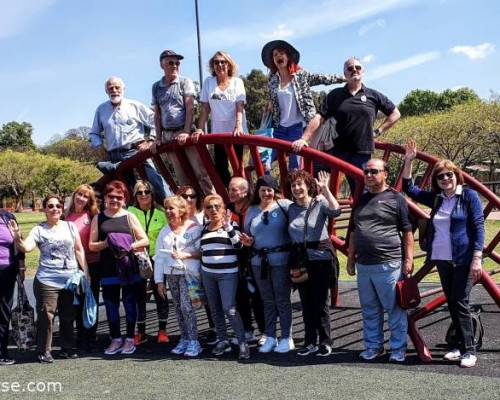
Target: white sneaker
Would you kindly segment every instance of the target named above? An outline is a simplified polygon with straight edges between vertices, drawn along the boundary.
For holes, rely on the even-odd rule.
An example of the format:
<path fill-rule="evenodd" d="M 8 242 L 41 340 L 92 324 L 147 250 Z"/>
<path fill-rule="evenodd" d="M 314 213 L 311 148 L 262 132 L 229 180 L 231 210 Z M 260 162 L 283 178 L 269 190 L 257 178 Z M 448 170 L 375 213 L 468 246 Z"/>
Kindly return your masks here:
<path fill-rule="evenodd" d="M 121 354 L 133 354 L 136 350 L 136 348 L 134 344 L 134 339 L 132 338 L 126 338 L 123 345 L 121 352 Z"/>
<path fill-rule="evenodd" d="M 104 352 L 106 355 L 112 355 L 122 352 L 123 342 L 122 338 L 115 338 L 117 339 L 112 339 L 110 346 L 107 347 Z"/>
<path fill-rule="evenodd" d="M 267 338 L 267 335 L 263 334 L 262 335 L 259 339 L 258 342 L 259 347 L 260 346 L 262 346 L 265 342 Z"/>
<path fill-rule="evenodd" d="M 465 368 L 470 368 L 475 366 L 477 361 L 477 357 L 475 355 L 468 352 L 466 352 L 460 359 L 460 367 Z"/>
<path fill-rule="evenodd" d="M 262 353 L 268 353 L 272 351 L 276 347 L 277 341 L 274 337 L 267 337 L 265 341 L 261 347 L 259 348 L 259 352 Z"/>
<path fill-rule="evenodd" d="M 453 349 L 447 353 L 443 356 L 444 359 L 450 361 L 456 361 L 460 360 L 461 356 L 460 350 L 458 349 Z"/>
<path fill-rule="evenodd" d="M 295 349 L 294 340 L 290 337 L 291 338 L 281 338 L 279 341 L 278 345 L 274 348 L 274 352 L 281 353 L 286 353 L 290 351 Z"/>

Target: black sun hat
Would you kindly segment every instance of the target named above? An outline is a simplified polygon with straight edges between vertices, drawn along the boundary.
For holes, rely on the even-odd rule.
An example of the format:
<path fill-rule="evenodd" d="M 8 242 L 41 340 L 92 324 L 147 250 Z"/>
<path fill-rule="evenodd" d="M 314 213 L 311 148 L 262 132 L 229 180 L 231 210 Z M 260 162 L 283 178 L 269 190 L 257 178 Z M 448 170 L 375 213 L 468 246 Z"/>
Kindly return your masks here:
<path fill-rule="evenodd" d="M 164 50 L 160 55 L 159 60 L 160 58 L 160 62 L 161 62 L 163 58 L 169 57 L 173 57 L 178 59 L 179 60 L 185 59 L 183 58 L 185 57 L 171 50 Z"/>
<path fill-rule="evenodd" d="M 261 54 L 262 61 L 267 68 L 271 69 L 274 65 L 272 54 L 274 49 L 281 48 L 285 50 L 289 56 L 290 59 L 296 64 L 298 64 L 300 59 L 300 54 L 298 50 L 294 48 L 291 44 L 283 40 L 275 40 L 271 41 L 264 45 Z"/>

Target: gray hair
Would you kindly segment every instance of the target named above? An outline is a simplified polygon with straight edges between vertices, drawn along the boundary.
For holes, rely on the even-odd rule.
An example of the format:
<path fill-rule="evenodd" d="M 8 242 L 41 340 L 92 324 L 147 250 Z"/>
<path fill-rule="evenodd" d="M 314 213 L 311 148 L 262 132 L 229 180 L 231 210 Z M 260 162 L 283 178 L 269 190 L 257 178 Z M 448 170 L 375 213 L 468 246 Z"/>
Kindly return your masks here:
<path fill-rule="evenodd" d="M 352 56 L 348 58 L 344 63 L 343 69 L 345 70 L 346 69 L 349 62 L 350 61 L 358 61 L 361 65 L 361 60 L 355 56 Z"/>
<path fill-rule="evenodd" d="M 105 82 L 105 90 L 107 94 L 107 87 L 109 82 L 114 81 L 118 81 L 121 85 L 123 89 L 125 89 L 125 85 L 123 80 L 119 77 L 114 76 L 110 76 Z"/>

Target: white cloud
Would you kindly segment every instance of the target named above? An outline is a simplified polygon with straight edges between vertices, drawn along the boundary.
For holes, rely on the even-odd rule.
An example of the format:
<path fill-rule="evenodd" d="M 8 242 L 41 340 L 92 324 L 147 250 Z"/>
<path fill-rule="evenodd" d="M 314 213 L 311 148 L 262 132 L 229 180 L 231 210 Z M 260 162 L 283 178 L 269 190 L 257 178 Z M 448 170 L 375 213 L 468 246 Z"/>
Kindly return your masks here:
<path fill-rule="evenodd" d="M 378 66 L 370 72 L 367 73 L 366 78 L 367 81 L 371 81 L 386 77 L 407 69 L 438 59 L 441 56 L 440 52 L 434 51 L 433 52 L 421 53 L 412 56 L 398 61 Z"/>
<path fill-rule="evenodd" d="M 211 30 L 203 32 L 203 45 L 211 49 L 216 48 L 241 46 L 249 48 L 259 47 L 269 39 L 297 39 L 331 31 L 375 16 L 393 9 L 403 7 L 416 2 L 418 0 L 364 0 L 362 6 L 356 1 L 348 0 L 325 0 L 304 12 L 304 0 L 291 0 L 282 7 L 272 7 L 261 21 L 244 25 L 240 24 L 222 29 Z M 185 40 L 191 42 L 192 37 Z M 282 21 L 288 21 L 285 25 Z"/>
<path fill-rule="evenodd" d="M 0 39 L 9 37 L 23 31 L 35 17 L 54 4 L 57 0 L 17 0 L 15 1 L 1 1 L 0 6 Z"/>
<path fill-rule="evenodd" d="M 463 54 L 472 60 L 484 59 L 489 55 L 493 53 L 495 49 L 495 45 L 486 42 L 475 46 L 455 46 L 450 49 L 450 52 L 457 54 Z"/>
<path fill-rule="evenodd" d="M 381 29 L 385 28 L 387 22 L 383 19 L 377 19 L 377 20 L 361 26 L 358 32 L 359 36 L 363 36 L 370 31 L 374 29 L 380 28 Z"/>
<path fill-rule="evenodd" d="M 369 63 L 374 60 L 375 56 L 373 54 L 369 54 L 361 58 L 361 61 L 365 64 Z"/>

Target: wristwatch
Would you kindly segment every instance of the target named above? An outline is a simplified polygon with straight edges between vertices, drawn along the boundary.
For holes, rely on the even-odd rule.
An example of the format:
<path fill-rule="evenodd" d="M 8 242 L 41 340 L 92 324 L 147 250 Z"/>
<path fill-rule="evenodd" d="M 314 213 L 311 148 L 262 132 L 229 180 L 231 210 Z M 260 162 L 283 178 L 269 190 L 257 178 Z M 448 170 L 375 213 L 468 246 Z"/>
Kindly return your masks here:
<path fill-rule="evenodd" d="M 380 129 L 378 128 L 377 128 L 373 131 L 373 135 L 374 137 L 378 137 L 381 133 Z"/>

